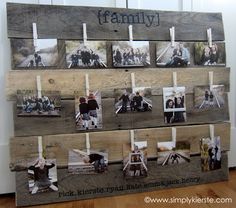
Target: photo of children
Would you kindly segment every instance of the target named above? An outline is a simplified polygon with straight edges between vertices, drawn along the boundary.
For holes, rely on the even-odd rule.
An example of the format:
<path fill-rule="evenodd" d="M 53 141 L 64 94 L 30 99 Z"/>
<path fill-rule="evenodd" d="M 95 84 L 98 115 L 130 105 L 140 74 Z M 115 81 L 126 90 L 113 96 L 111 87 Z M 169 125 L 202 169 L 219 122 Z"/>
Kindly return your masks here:
<path fill-rule="evenodd" d="M 114 90 L 115 104 L 115 113 L 117 114 L 121 113 L 138 112 L 146 113 L 144 112 L 152 111 L 152 102 L 151 98 L 152 94 L 151 92 L 151 88 L 147 87 L 136 87 L 132 90 L 131 88 L 121 89 L 116 89 Z"/>
<path fill-rule="evenodd" d="M 211 140 L 210 138 L 202 138 L 200 141 L 201 160 L 201 168 L 203 172 L 219 169 L 221 168 L 221 149 L 220 138 L 218 135 Z"/>
<path fill-rule="evenodd" d="M 57 173 L 56 160 L 54 159 L 49 159 L 39 158 L 35 161 L 32 161 L 32 162 L 28 164 L 28 178 L 29 192 L 32 194 L 43 192 L 58 191 L 57 180 Z"/>
<path fill-rule="evenodd" d="M 112 46 L 113 60 L 113 66 L 116 67 L 126 67 L 141 66 L 145 66 L 150 65 L 149 43 L 148 41 L 147 41 L 116 41 L 118 42 L 113 42 Z"/>
<path fill-rule="evenodd" d="M 200 109 L 220 108 L 224 107 L 225 101 L 225 89 L 224 85 L 213 85 L 211 90 L 210 87 L 211 86 L 198 86 L 194 88 L 194 100 L 195 108 Z"/>
<path fill-rule="evenodd" d="M 11 40 L 11 44 L 13 59 L 13 63 L 16 68 L 40 68 L 57 66 L 58 56 L 57 39 L 38 39 L 37 42 L 37 48 L 36 50 L 33 43 L 33 39 L 13 39 Z"/>
<path fill-rule="evenodd" d="M 91 92 L 90 91 L 89 96 L 85 96 L 75 95 L 75 112 L 76 126 L 77 130 L 84 130 L 101 129 L 102 127 L 102 113 L 101 96 L 101 92 L 97 91 L 95 92 Z"/>
<path fill-rule="evenodd" d="M 33 90 L 18 90 L 17 93 L 17 115 L 20 116 L 46 116 L 51 117 L 56 116 L 60 116 L 61 102 L 60 92 L 58 91 L 42 91 L 40 97 L 38 96 L 37 91 Z"/>
<path fill-rule="evenodd" d="M 171 46 L 171 42 L 165 42 L 161 41 L 163 42 L 158 42 L 156 45 L 156 65 L 160 67 L 187 67 L 189 64 L 190 66 L 190 43 L 182 42 L 175 42 L 175 46 L 173 47 Z"/>
<path fill-rule="evenodd" d="M 194 55 L 195 65 L 210 66 L 225 66 L 226 61 L 225 44 L 226 43 L 220 42 L 216 42 L 212 44 L 212 47 L 209 46 L 208 43 L 200 42 L 194 44 Z"/>
<path fill-rule="evenodd" d="M 65 41 L 66 47 L 66 59 L 67 67 L 70 68 L 103 68 L 107 67 L 106 48 L 106 42 L 104 41 L 86 41 L 85 45 L 83 41 Z"/>
<path fill-rule="evenodd" d="M 166 87 L 168 88 L 163 88 L 163 99 L 164 105 L 163 103 L 164 109 L 164 119 L 165 123 L 169 123 L 186 122 L 186 113 L 185 94 L 185 87 L 179 87 L 175 88 L 171 87 Z"/>
<path fill-rule="evenodd" d="M 187 141 L 179 141 L 177 142 L 158 142 L 157 145 L 158 156 L 157 159 L 157 164 L 161 166 L 169 165 L 178 164 L 189 162 L 190 162 L 190 143 Z"/>
<path fill-rule="evenodd" d="M 80 151 L 82 150 L 74 149 L 69 151 L 68 166 L 68 172 L 74 174 L 97 174 L 106 172 L 108 168 L 108 155 L 107 151 L 103 150 L 95 151 L 97 150 L 90 150 L 89 155 L 86 150 Z"/>
<path fill-rule="evenodd" d="M 137 142 L 134 142 L 134 150 L 132 151 L 131 152 L 130 145 L 123 145 L 123 173 L 125 178 L 144 177 L 146 177 L 148 169 L 147 168 L 147 141 L 141 141 Z"/>

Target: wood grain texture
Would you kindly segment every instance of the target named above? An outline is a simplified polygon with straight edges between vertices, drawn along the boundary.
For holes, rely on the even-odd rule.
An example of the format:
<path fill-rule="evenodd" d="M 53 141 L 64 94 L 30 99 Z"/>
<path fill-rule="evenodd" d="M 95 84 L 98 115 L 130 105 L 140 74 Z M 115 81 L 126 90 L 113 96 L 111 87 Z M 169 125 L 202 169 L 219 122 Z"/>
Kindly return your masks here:
<path fill-rule="evenodd" d="M 205 173 L 201 171 L 200 158 L 199 156 L 191 157 L 190 163 L 187 163 L 176 165 L 174 169 L 173 166 L 167 166 L 161 167 L 157 165 L 156 161 L 148 161 L 148 177 L 129 180 L 123 178 L 122 164 L 114 164 L 109 166 L 108 172 L 103 175 L 94 175 L 89 177 L 86 175 L 69 175 L 67 169 L 58 169 L 58 182 L 59 192 L 53 192 L 31 195 L 28 190 L 27 171 L 21 171 L 16 173 L 16 204 L 19 206 L 23 206 L 39 204 L 44 204 L 56 202 L 70 201 L 75 200 L 93 198 L 108 196 L 120 195 L 162 189 L 200 184 L 226 180 L 228 179 L 227 154 L 222 154 L 222 168 L 220 169 Z"/>
<path fill-rule="evenodd" d="M 68 150 L 76 148 L 81 149 L 85 149 L 85 133 L 80 133 L 78 134 L 67 134 L 43 136 L 43 144 L 45 156 L 48 158 L 56 158 L 58 167 L 66 167 L 68 163 Z M 129 130 L 118 130 L 120 131 L 115 131 L 93 132 L 89 134 L 90 136 L 91 149 L 107 149 L 109 156 L 109 162 L 114 162 L 121 161 L 123 157 L 122 152 L 122 145 L 125 143 L 130 143 L 130 134 Z M 27 167 L 27 161 L 37 156 L 38 152 L 37 136 L 32 137 L 15 137 L 10 139 L 10 155 L 11 161 L 10 166 L 11 170 L 20 170 Z M 135 130 L 135 139 L 139 141 L 147 140 L 148 144 L 148 157 L 150 158 L 157 157 L 157 142 L 170 141 L 172 140 L 171 132 L 171 128 L 165 127 L 166 128 L 161 128 L 139 129 Z M 199 142 L 202 137 L 209 137 L 209 125 L 196 125 L 194 126 L 177 126 L 177 141 L 188 140 L 191 145 L 191 154 L 200 154 Z M 221 137 L 221 149 L 226 152 L 230 147 L 230 123 L 219 123 L 215 125 L 215 135 Z"/>
<path fill-rule="evenodd" d="M 224 34 L 222 16 L 220 13 L 207 13 L 185 12 L 156 11 L 148 10 L 123 9 L 94 7 L 84 7 L 66 6 L 22 4 L 7 3 L 8 37 L 27 38 L 32 38 L 32 23 L 37 22 L 38 36 L 40 38 L 76 39 L 82 39 L 82 23 L 87 23 L 87 29 L 88 39 L 105 40 L 128 40 L 128 25 L 133 23 L 133 28 L 134 40 L 169 40 L 169 28 L 175 25 L 176 31 L 176 40 L 207 40 L 206 31 L 211 26 L 213 33 L 213 40 L 224 40 Z M 120 23 L 112 23 L 110 18 L 108 16 L 105 24 L 98 20 L 99 10 L 101 15 L 100 20 L 104 20 L 104 12 L 109 11 L 109 15 L 115 13 L 120 16 L 126 14 L 130 16 L 124 20 L 120 20 Z M 137 15 L 137 13 L 141 13 L 145 15 L 153 15 L 153 24 L 148 24 L 147 16 L 143 22 L 146 24 L 141 24 L 141 19 L 139 20 L 140 24 L 137 24 L 138 21 L 135 16 L 134 22 L 132 15 Z"/>
<path fill-rule="evenodd" d="M 135 82 L 137 87 L 152 87 L 154 95 L 162 95 L 162 87 L 169 87 L 173 86 L 172 75 L 173 77 L 173 71 L 177 71 L 177 82 L 178 86 L 186 86 L 186 93 L 193 93 L 194 86 L 209 85 L 209 71 L 213 71 L 214 84 L 221 84 L 225 85 L 227 91 L 229 91 L 229 82 L 230 72 L 229 68 L 221 67 L 211 67 L 203 68 L 174 68 L 163 68 L 165 69 L 156 68 L 140 69 L 142 68 L 124 69 L 108 69 L 98 70 L 94 69 L 86 70 L 73 70 L 69 69 L 65 70 L 17 70 L 11 71 L 6 74 L 6 95 L 9 100 L 15 99 L 16 91 L 29 89 L 32 90 L 36 90 L 36 76 L 41 75 L 42 90 L 48 90 L 50 91 L 57 90 L 61 91 L 62 98 L 74 98 L 74 92 L 83 93 L 85 92 L 85 74 L 89 75 L 90 90 L 93 91 L 100 90 L 98 91 L 110 92 L 117 88 L 124 88 L 131 87 L 131 72 L 135 73 Z"/>

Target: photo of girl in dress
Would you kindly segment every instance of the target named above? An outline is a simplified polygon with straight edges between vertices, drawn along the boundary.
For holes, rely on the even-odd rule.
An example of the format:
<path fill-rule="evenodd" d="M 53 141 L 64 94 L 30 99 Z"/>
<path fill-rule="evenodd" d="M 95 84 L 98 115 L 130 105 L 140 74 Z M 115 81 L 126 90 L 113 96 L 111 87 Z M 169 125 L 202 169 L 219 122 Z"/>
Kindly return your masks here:
<path fill-rule="evenodd" d="M 171 123 L 186 122 L 186 113 L 185 94 L 185 87 L 177 87 L 176 89 L 172 87 L 163 88 L 164 115 L 164 122 L 167 123 Z"/>
<path fill-rule="evenodd" d="M 121 89 L 116 89 L 114 90 L 115 104 L 115 113 L 117 114 L 121 113 L 140 112 L 144 113 L 150 111 L 152 111 L 151 88 L 147 87 L 136 87 L 132 90 L 131 88 Z"/>
<path fill-rule="evenodd" d="M 85 150 L 82 151 L 77 149 L 74 149 L 69 151 L 68 166 L 68 172 L 74 174 L 100 174 L 106 172 L 108 168 L 108 155 L 107 151 L 103 150 L 95 151 L 97 150 L 90 150 L 89 153 Z"/>
<path fill-rule="evenodd" d="M 190 65 L 190 43 L 182 42 L 175 42 L 175 46 L 173 47 L 171 46 L 171 42 L 158 42 L 156 45 L 156 65 L 160 67 L 185 67 L 189 65 Z"/>
<path fill-rule="evenodd" d="M 222 42 L 216 42 L 212 44 L 212 47 L 209 46 L 208 43 L 200 42 L 194 44 L 194 53 L 195 65 L 210 66 L 225 66 L 226 61 L 225 44 Z"/>
<path fill-rule="evenodd" d="M 106 42 L 104 41 L 86 41 L 86 44 L 82 41 L 65 41 L 66 47 L 66 59 L 67 67 L 70 68 L 103 68 L 107 67 L 106 48 Z"/>
<path fill-rule="evenodd" d="M 57 66 L 58 58 L 58 56 L 57 39 L 40 39 L 36 40 L 38 45 L 36 50 L 33 43 L 33 39 L 12 39 L 11 42 L 12 53 L 13 57 L 13 61 L 14 67 L 19 68 L 40 68 Z"/>
<path fill-rule="evenodd" d="M 29 192 L 32 194 L 43 192 L 58 191 L 57 180 L 57 173 L 56 160 L 54 159 L 50 159 L 38 158 L 37 160 L 32 162 L 28 164 L 28 178 Z"/>
<path fill-rule="evenodd" d="M 113 60 L 113 66 L 116 67 L 128 67 L 141 66 L 145 66 L 150 65 L 149 43 L 148 41 L 131 41 L 133 42 L 127 41 L 116 41 L 118 42 L 113 42 L 112 46 Z"/>
<path fill-rule="evenodd" d="M 140 141 L 138 142 L 134 142 L 134 149 L 132 152 L 130 149 L 130 145 L 123 145 L 123 173 L 125 178 L 145 177 L 147 176 L 147 170 L 148 172 L 147 165 L 147 141 Z"/>
<path fill-rule="evenodd" d="M 101 92 L 95 91 L 97 92 L 92 92 L 88 95 L 90 96 L 85 96 L 75 95 L 75 110 L 76 128 L 78 130 L 84 130 L 101 129 L 102 127 L 102 113 L 101 96 Z"/>
<path fill-rule="evenodd" d="M 185 163 L 186 162 L 190 162 L 190 143 L 187 141 L 180 141 L 176 142 L 158 142 L 157 145 L 157 156 L 158 154 L 157 160 L 157 164 L 163 166 L 177 164 Z"/>
<path fill-rule="evenodd" d="M 222 108 L 223 108 L 225 104 L 226 93 L 225 95 L 225 89 L 224 85 L 214 85 L 213 85 L 211 90 L 210 87 L 211 86 L 198 86 L 194 88 L 194 103 L 195 108 L 200 109 Z"/>
<path fill-rule="evenodd" d="M 20 116 L 43 116 L 47 117 L 60 116 L 61 102 L 60 92 L 58 91 L 42 91 L 41 93 L 41 97 L 38 97 L 37 91 L 33 90 L 18 90 L 17 93 L 17 115 Z"/>
<path fill-rule="evenodd" d="M 208 138 L 202 138 L 200 141 L 201 160 L 201 168 L 203 172 L 219 169 L 221 168 L 221 149 L 220 138 L 221 137 L 217 136 L 212 139 Z"/>

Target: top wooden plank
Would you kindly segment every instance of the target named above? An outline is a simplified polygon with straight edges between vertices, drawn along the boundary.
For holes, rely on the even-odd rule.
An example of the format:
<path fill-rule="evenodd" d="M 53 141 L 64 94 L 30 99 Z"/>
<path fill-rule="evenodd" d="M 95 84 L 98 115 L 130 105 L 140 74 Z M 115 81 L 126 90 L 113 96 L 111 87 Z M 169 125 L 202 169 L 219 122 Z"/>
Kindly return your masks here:
<path fill-rule="evenodd" d="M 213 41 L 220 40 L 224 40 L 224 33 L 222 17 L 221 13 L 207 13 L 185 12 L 160 11 L 148 10 L 124 9 L 93 7 L 58 6 L 52 5 L 18 4 L 12 3 L 7 3 L 7 13 L 8 35 L 9 38 L 32 38 L 32 23 L 37 22 L 38 38 L 78 39 L 82 39 L 83 35 L 82 28 L 82 23 L 87 23 L 87 30 L 88 40 L 128 40 L 128 25 L 133 25 L 133 32 L 134 40 L 170 40 L 169 29 L 170 27 L 175 26 L 175 30 L 176 40 L 187 41 L 207 41 L 206 29 L 212 28 L 212 37 Z"/>

